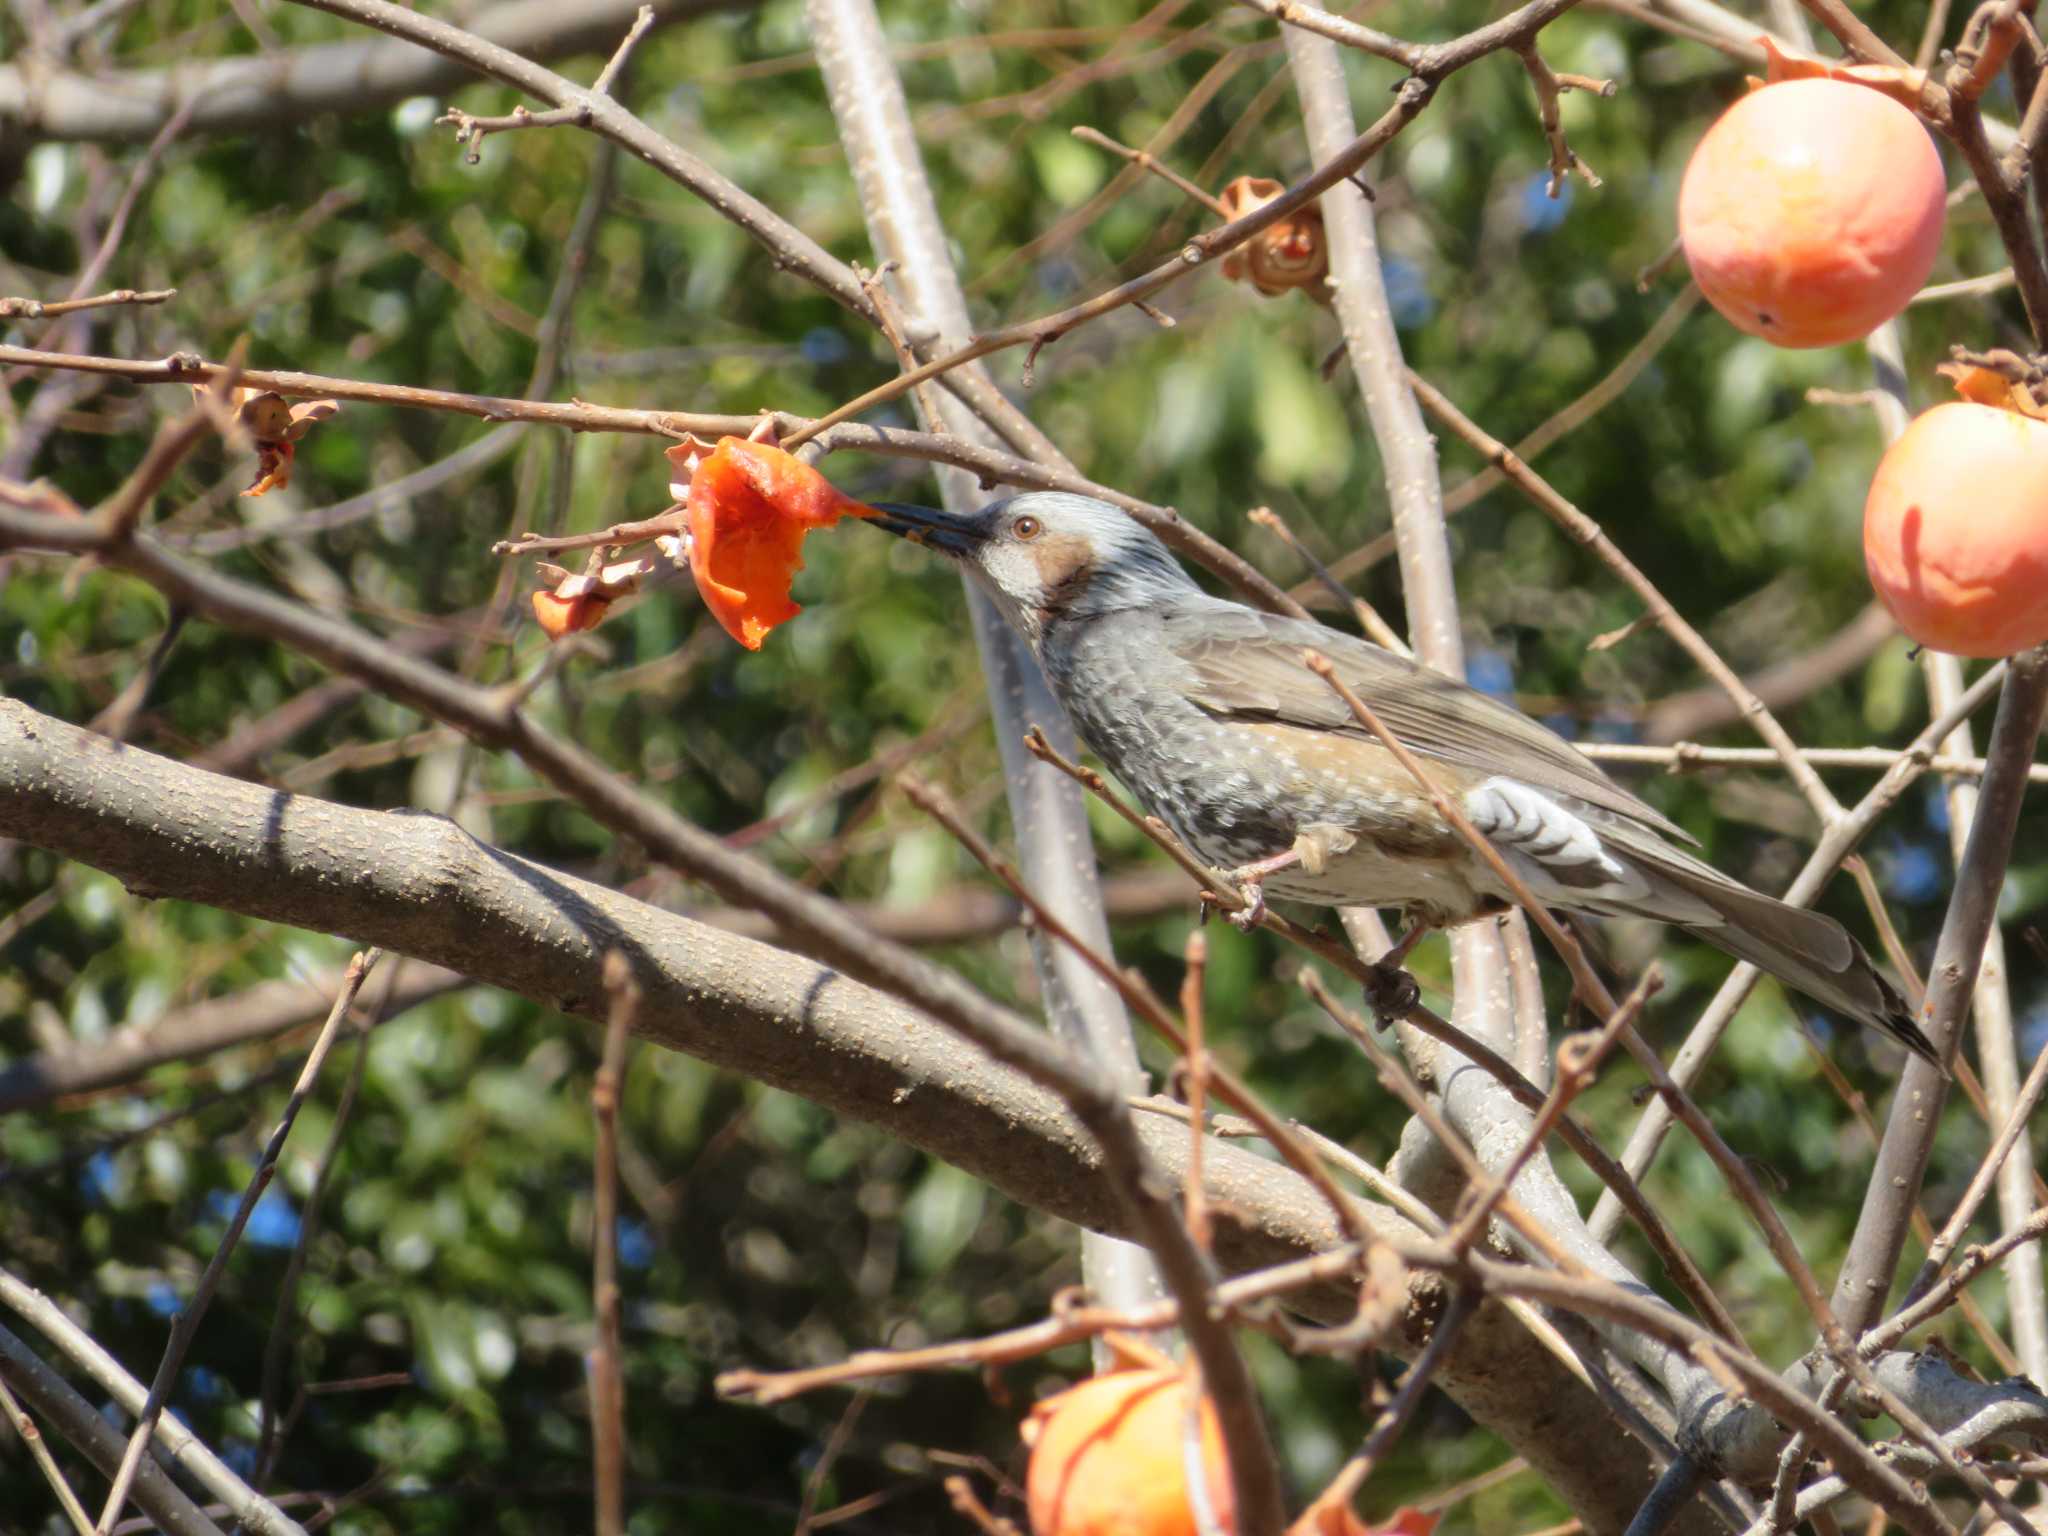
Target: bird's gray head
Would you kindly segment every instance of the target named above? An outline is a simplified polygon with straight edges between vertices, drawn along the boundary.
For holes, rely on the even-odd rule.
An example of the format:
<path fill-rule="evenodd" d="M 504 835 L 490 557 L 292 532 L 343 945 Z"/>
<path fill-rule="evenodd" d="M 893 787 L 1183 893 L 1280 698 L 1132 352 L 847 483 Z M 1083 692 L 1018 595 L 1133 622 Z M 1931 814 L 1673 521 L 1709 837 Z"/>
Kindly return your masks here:
<path fill-rule="evenodd" d="M 1159 540 L 1124 512 L 1100 500 L 1062 492 L 1033 492 L 998 501 L 963 519 L 922 507 L 879 502 L 877 525 L 958 559 L 1019 631 L 1036 647 L 1052 626 L 1124 609 L 1150 606 L 1200 591 Z"/>

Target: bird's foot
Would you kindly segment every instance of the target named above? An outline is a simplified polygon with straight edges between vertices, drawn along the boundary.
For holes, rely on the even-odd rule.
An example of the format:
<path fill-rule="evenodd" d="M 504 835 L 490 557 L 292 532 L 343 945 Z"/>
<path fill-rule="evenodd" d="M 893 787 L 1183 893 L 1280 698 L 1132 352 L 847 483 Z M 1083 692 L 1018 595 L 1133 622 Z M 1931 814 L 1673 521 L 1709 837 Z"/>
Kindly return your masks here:
<path fill-rule="evenodd" d="M 1418 1006 L 1420 999 L 1419 986 L 1412 975 L 1398 965 L 1382 962 L 1373 965 L 1363 988 L 1364 1000 L 1377 1021 L 1384 1025 L 1404 1017 Z"/>
<path fill-rule="evenodd" d="M 1229 921 L 1241 931 L 1249 931 L 1263 919 L 1266 908 L 1263 884 L 1267 877 L 1303 862 L 1300 844 L 1298 839 L 1296 846 L 1282 853 L 1248 863 L 1227 872 L 1227 881 L 1237 892 L 1243 904 L 1241 909 L 1227 914 Z"/>
<path fill-rule="evenodd" d="M 1251 879 L 1238 883 L 1239 896 L 1243 903 L 1242 907 L 1227 914 L 1227 920 L 1241 932 L 1249 932 L 1259 925 L 1265 914 L 1267 907 L 1261 879 Z"/>

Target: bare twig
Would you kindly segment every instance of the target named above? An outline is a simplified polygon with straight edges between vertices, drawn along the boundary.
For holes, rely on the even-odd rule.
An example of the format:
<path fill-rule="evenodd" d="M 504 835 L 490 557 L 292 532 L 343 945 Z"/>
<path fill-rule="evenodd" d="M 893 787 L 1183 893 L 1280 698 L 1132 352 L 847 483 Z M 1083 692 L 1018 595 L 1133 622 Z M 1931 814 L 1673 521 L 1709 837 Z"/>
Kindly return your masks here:
<path fill-rule="evenodd" d="M 91 1536 L 94 1524 L 53 1457 L 34 1418 L 6 1386 L 4 1381 L 0 1381 L 0 1411 L 4 1411 L 7 1421 L 46 1479 L 77 1536 Z"/>
<path fill-rule="evenodd" d="M 1901 1308 L 1882 1324 L 1866 1332 L 1858 1346 L 1871 1354 L 1890 1347 L 1946 1309 L 1981 1272 L 2018 1247 L 2038 1241 L 2048 1234 L 2048 1205 L 1990 1243 L 1968 1247 L 1953 1268 L 1915 1300 Z"/>
<path fill-rule="evenodd" d="M 1454 1290 L 1427 1348 L 1412 1364 L 1363 1445 L 1314 1502 L 1314 1508 L 1349 1504 L 1412 1418 L 1432 1375 L 1478 1304 L 1478 1294 L 1474 1288 L 1461 1287 Z"/>
<path fill-rule="evenodd" d="M 1446 1239 L 1455 1248 L 1467 1247 L 1482 1231 L 1493 1210 L 1577 1096 L 1592 1084 L 1601 1062 L 1624 1030 L 1632 1029 L 1645 1004 L 1662 987 L 1662 975 L 1653 965 L 1598 1031 L 1569 1036 L 1557 1046 L 1557 1074 L 1550 1093 L 1517 1151 L 1487 1179 Z"/>
<path fill-rule="evenodd" d="M 1602 185 L 1601 179 L 1565 141 L 1558 98 L 1565 92 L 1578 88 L 1606 98 L 1615 95 L 1616 82 L 1556 73 L 1542 57 L 1533 39 L 1516 49 L 1537 96 L 1540 120 L 1550 151 L 1548 196 L 1554 199 L 1560 196 L 1567 175 L 1575 169 L 1592 189 Z"/>
<path fill-rule="evenodd" d="M 484 117 L 453 109 L 435 121 L 455 127 L 457 142 L 468 147 L 467 162 L 479 164 L 481 140 L 493 133 L 526 128 L 571 125 L 591 127 L 594 109 L 585 100 L 538 114 L 518 105 L 508 116 Z M 630 56 L 655 21 L 654 8 L 644 4 L 639 7 L 634 22 L 590 88 L 592 98 L 610 97 L 614 84 Z"/>
<path fill-rule="evenodd" d="M 281 1448 L 280 1402 L 287 1345 L 299 1325 L 296 1298 L 311 1244 L 318 1229 L 324 1194 L 343 1145 L 343 1137 L 367 1070 L 370 1030 L 379 1015 L 391 1010 L 401 975 L 409 971 L 430 972 L 436 968 L 420 966 L 416 961 L 387 967 L 380 981 L 379 998 L 357 1028 L 355 1054 L 308 1192 L 302 1207 L 300 1228 L 279 1287 L 278 1298 L 265 1348 L 259 1397 L 261 1425 L 255 1479 L 258 1488 L 267 1486 Z"/>
<path fill-rule="evenodd" d="M 617 1275 L 617 1119 L 628 1036 L 642 996 L 623 950 L 608 952 L 604 966 L 609 1012 L 601 1062 L 590 1092 L 596 1139 L 593 1179 L 593 1300 L 598 1332 L 589 1362 L 597 1536 L 620 1536 L 625 1524 L 625 1485 L 624 1360 L 622 1341 L 622 1301 Z M 643 9 L 643 21 L 652 15 Z"/>
<path fill-rule="evenodd" d="M 1168 1299 L 1131 1311 L 1087 1305 L 1062 1305 L 1056 1300 L 1051 1316 L 999 1334 L 918 1348 L 867 1350 L 827 1365 L 777 1373 L 740 1369 L 721 1373 L 714 1383 L 719 1394 L 769 1406 L 824 1387 L 930 1370 L 996 1367 L 1038 1357 L 1058 1348 L 1111 1331 L 1152 1332 L 1173 1328 L 1179 1320 L 1178 1302 Z M 1233 1278 L 1216 1286 L 1214 1304 L 1227 1315 L 1243 1315 L 1267 1301 L 1307 1287 L 1343 1278 L 1356 1270 L 1362 1252 L 1355 1244 Z"/>
<path fill-rule="evenodd" d="M 1181 1006 L 1187 1040 L 1186 1073 L 1186 1102 L 1189 1110 L 1190 1144 L 1183 1189 L 1183 1217 L 1192 1241 L 1206 1253 L 1212 1245 L 1211 1223 L 1206 1204 L 1201 1161 L 1206 1093 L 1211 1069 L 1204 1027 L 1203 984 L 1207 961 L 1207 941 L 1199 928 L 1191 930 L 1184 946 L 1185 973 L 1181 993 Z"/>
<path fill-rule="evenodd" d="M 1996 911 L 2030 763 L 2048 704 L 2048 648 L 2012 658 L 1986 755 L 1988 765 L 1977 814 L 1942 929 L 1919 1022 L 1945 1060 L 1951 1057 Z M 1860 1333 L 1874 1322 L 1886 1298 L 1939 1120 L 1948 1081 L 1937 1067 L 1914 1058 L 1907 1063 L 1852 1242 L 1835 1289 L 1835 1307 L 1850 1331 Z"/>
<path fill-rule="evenodd" d="M 1091 126 L 1079 125 L 1070 130 L 1075 138 L 1109 151 L 1169 183 L 1189 198 L 1201 204 L 1220 218 L 1229 219 L 1229 210 L 1220 200 L 1180 174 L 1148 151 L 1127 147 Z"/>
<path fill-rule="evenodd" d="M 53 1300 L 6 1269 L 0 1267 L 0 1301 L 32 1326 L 50 1345 L 83 1370 L 112 1401 L 128 1413 L 139 1413 L 147 1399 L 147 1389 L 112 1357 Z M 245 1530 L 265 1536 L 306 1536 L 299 1524 L 229 1469 L 175 1414 L 160 1415 L 156 1432 L 157 1446 L 213 1497 Z M 114 1447 L 105 1464 L 110 1473 L 119 1460 L 120 1446 L 111 1427 L 100 1421 Z M 145 1461 L 144 1479 L 157 1469 L 153 1459 Z"/>
<path fill-rule="evenodd" d="M 1118 506 L 1181 553 L 1210 570 L 1255 605 L 1300 616 L 1305 610 L 1243 559 L 1165 508 L 1090 480 L 1069 468 L 997 450 L 954 434 L 925 433 L 851 423 L 825 428 L 823 421 L 767 412 L 786 442 L 802 431 L 827 452 L 854 450 L 898 455 L 966 469 L 983 485 L 1002 483 L 1033 489 L 1063 490 L 1093 496 Z M 676 438 L 690 432 L 703 437 L 745 436 L 764 416 L 706 415 L 470 394 L 301 373 L 243 369 L 236 377 L 243 385 L 293 398 L 319 397 L 461 414 L 492 422 L 518 422 Z M 219 381 L 231 367 L 181 352 L 155 362 L 43 351 L 0 345 L 0 364 L 99 373 L 139 383 L 192 385 Z"/>
<path fill-rule="evenodd" d="M 1660 765 L 1673 774 L 1686 774 L 1702 768 L 1721 767 L 1769 768 L 1782 766 L 1782 759 L 1772 749 L 1715 747 L 1688 741 L 1659 746 L 1581 740 L 1573 744 L 1585 756 L 1601 762 Z M 1816 768 L 1887 772 L 1906 761 L 1917 771 L 1981 779 L 1987 765 L 1982 757 L 1941 754 L 1917 755 L 1914 749 L 1870 748 L 1798 748 L 1798 755 Z M 2048 783 L 2048 764 L 2034 764 L 2027 771 L 2031 783 Z"/>
<path fill-rule="evenodd" d="M 1268 506 L 1252 508 L 1246 519 L 1271 531 L 1294 553 L 1311 567 L 1315 580 L 1340 607 L 1348 607 L 1364 632 L 1379 645 L 1402 656 L 1413 656 L 1405 641 L 1365 599 L 1345 588 L 1328 567 L 1304 546 L 1285 521 Z"/>
<path fill-rule="evenodd" d="M 1697 286 L 1688 281 L 1633 347 L 1597 382 L 1514 444 L 1513 453 L 1529 461 L 1593 418 L 1621 395 L 1672 339 L 1702 299 Z M 1395 553 L 1396 539 L 1390 531 L 1332 561 L 1329 572 L 1340 582 L 1350 580 Z M 1506 476 L 1490 466 L 1447 488 L 1443 496 L 1443 510 L 1448 517 L 1468 508 L 1505 482 Z M 1294 588 L 1294 595 L 1316 607 L 1311 587 L 1305 583 Z"/>
<path fill-rule="evenodd" d="M 24 297 L 0 297 L 0 320 L 53 318 L 85 310 L 118 306 L 155 306 L 176 296 L 177 289 L 139 291 L 131 288 L 122 288 L 87 297 L 46 302 Z"/>
<path fill-rule="evenodd" d="M 144 1405 L 115 1475 L 104 1507 L 95 1527 L 98 1536 L 106 1536 L 125 1504 L 167 1396 L 232 1253 L 257 1202 L 272 1179 L 285 1142 L 303 1104 L 310 1095 L 342 1023 L 367 973 L 383 952 L 373 949 L 359 953 L 351 960 L 327 1020 L 306 1061 L 224 1233 L 185 1306 L 180 1310 Z"/>
<path fill-rule="evenodd" d="M 44 1423 L 78 1449 L 94 1466 L 111 1475 L 122 1459 L 122 1437 L 85 1398 L 11 1332 L 0 1327 L 0 1377 Z M 135 1481 L 135 1501 L 167 1536 L 223 1536 L 220 1528 L 176 1484 L 170 1475 L 152 1460 L 146 1460 Z"/>

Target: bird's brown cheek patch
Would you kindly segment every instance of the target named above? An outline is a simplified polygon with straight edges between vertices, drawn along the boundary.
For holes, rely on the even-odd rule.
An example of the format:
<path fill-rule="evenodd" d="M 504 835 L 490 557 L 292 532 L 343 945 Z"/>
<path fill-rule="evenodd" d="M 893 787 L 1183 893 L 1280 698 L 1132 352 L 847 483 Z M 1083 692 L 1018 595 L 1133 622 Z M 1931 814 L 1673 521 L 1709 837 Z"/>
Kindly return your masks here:
<path fill-rule="evenodd" d="M 1043 596 L 1040 610 L 1047 615 L 1057 614 L 1073 602 L 1087 586 L 1092 574 L 1093 550 L 1085 538 L 1069 535 L 1047 535 L 1028 546 L 1037 571 Z"/>

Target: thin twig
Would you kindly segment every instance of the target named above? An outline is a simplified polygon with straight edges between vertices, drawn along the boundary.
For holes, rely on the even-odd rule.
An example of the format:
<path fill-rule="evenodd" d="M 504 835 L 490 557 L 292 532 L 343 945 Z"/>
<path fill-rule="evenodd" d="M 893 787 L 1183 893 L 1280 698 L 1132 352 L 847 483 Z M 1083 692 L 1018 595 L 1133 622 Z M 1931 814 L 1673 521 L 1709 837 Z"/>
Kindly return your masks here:
<path fill-rule="evenodd" d="M 713 1384 L 720 1395 L 769 1406 L 825 1387 L 889 1376 L 935 1370 L 996 1367 L 1038 1357 L 1060 1347 L 1113 1331 L 1144 1333 L 1170 1329 L 1179 1322 L 1179 1303 L 1168 1298 L 1134 1311 L 1060 1302 L 1056 1297 L 1051 1316 L 995 1335 L 910 1349 L 863 1350 L 828 1365 L 773 1373 L 741 1369 L 721 1373 Z M 1355 1272 L 1363 1251 L 1357 1244 L 1347 1245 L 1236 1277 L 1216 1286 L 1214 1304 L 1227 1315 L 1240 1315 L 1273 1298 L 1343 1278 Z"/>
<path fill-rule="evenodd" d="M 1126 146 L 1090 126 L 1078 125 L 1071 130 L 1073 137 L 1111 152 L 1164 180 L 1220 218 L 1228 219 L 1231 211 L 1221 201 L 1147 151 Z"/>
<path fill-rule="evenodd" d="M 603 971 L 610 1009 L 601 1062 L 592 1084 L 591 1103 L 596 1132 L 593 1178 L 593 1299 L 597 1335 L 589 1361 L 597 1536 L 620 1536 L 625 1526 L 624 1482 L 626 1461 L 621 1293 L 617 1273 L 617 1219 L 618 1185 L 617 1121 L 628 1037 L 642 997 L 623 950 L 608 952 Z"/>
<path fill-rule="evenodd" d="M 1447 1239 L 1455 1249 L 1466 1247 L 1482 1232 L 1500 1198 L 1505 1194 L 1579 1094 L 1591 1085 L 1605 1056 L 1625 1030 L 1631 1029 L 1645 1004 L 1662 987 L 1662 975 L 1653 964 L 1598 1031 L 1567 1036 L 1556 1050 L 1557 1073 L 1550 1093 L 1516 1152 L 1492 1175 L 1461 1214 Z"/>
<path fill-rule="evenodd" d="M 112 306 L 152 306 L 161 304 L 176 296 L 177 289 L 139 291 L 124 287 L 88 297 L 46 302 L 24 297 L 0 297 L 0 320 L 21 318 L 28 319 L 53 318 L 81 311 Z"/>
<path fill-rule="evenodd" d="M 1313 1503 L 1315 1509 L 1336 1505 L 1348 1506 L 1368 1477 L 1391 1448 L 1413 1416 L 1432 1375 L 1479 1304 L 1481 1293 L 1474 1287 L 1461 1286 L 1454 1290 L 1426 1348 L 1410 1367 L 1361 1449 L 1350 1459 Z"/>
<path fill-rule="evenodd" d="M 1202 1171 L 1205 1099 L 1211 1068 L 1204 1027 L 1203 986 L 1207 962 L 1207 940 L 1198 927 L 1190 931 L 1184 947 L 1184 974 L 1181 992 L 1181 1005 L 1187 1043 L 1185 1062 L 1187 1107 L 1189 1112 L 1190 1142 L 1183 1187 L 1183 1217 L 1192 1241 L 1205 1253 L 1212 1248 L 1212 1235 Z"/>
<path fill-rule="evenodd" d="M 300 1110 L 316 1084 L 319 1073 L 369 969 L 381 958 L 382 950 L 372 949 L 354 955 L 344 975 L 340 991 L 223 1235 L 190 1298 L 174 1322 L 169 1341 L 95 1527 L 97 1536 L 106 1536 L 122 1510 L 168 1394 L 231 1255 L 259 1198 L 271 1181 L 286 1140 Z"/>
<path fill-rule="evenodd" d="M 2026 1221 L 2008 1230 L 1991 1243 L 1968 1247 L 1953 1268 L 1913 1303 L 1902 1307 L 1882 1324 L 1868 1331 L 1859 1342 L 1859 1348 L 1872 1352 L 1888 1348 L 1948 1308 L 1975 1277 L 2015 1248 L 2048 1237 L 2048 1206 L 2043 1206 Z"/>
<path fill-rule="evenodd" d="M 1578 740 L 1574 745 L 1581 754 L 1600 762 L 1659 765 L 1675 775 L 1710 767 L 1782 768 L 1782 759 L 1770 748 L 1713 747 L 1686 740 L 1662 746 Z M 1981 779 L 1987 765 L 1981 756 L 1958 756 L 1905 749 L 1873 748 L 1800 748 L 1797 755 L 1818 769 L 1885 772 L 1909 759 L 1914 771 Z M 2027 770 L 2030 783 L 2048 783 L 2048 764 L 2034 764 Z"/>
<path fill-rule="evenodd" d="M 288 1259 L 264 1352 L 259 1398 L 260 1432 L 255 1483 L 259 1489 L 267 1486 L 280 1452 L 279 1407 L 287 1346 L 298 1324 L 296 1297 L 312 1242 L 320 1226 L 319 1215 L 328 1184 L 341 1152 L 344 1134 L 366 1074 L 370 1031 L 378 1016 L 390 1010 L 400 976 L 418 964 L 402 962 L 385 969 L 378 1001 L 357 1026 L 355 1054 L 301 1211 L 300 1228 Z"/>
<path fill-rule="evenodd" d="M 1328 567 L 1304 546 L 1285 521 L 1268 506 L 1259 506 L 1247 513 L 1247 520 L 1271 531 L 1311 568 L 1314 580 L 1341 606 L 1348 607 L 1364 632 L 1379 645 L 1404 657 L 1413 657 L 1407 643 L 1363 597 L 1345 588 Z"/>
<path fill-rule="evenodd" d="M 1303 617 L 1307 611 L 1243 559 L 1166 508 L 1090 480 L 1067 467 L 996 450 L 960 436 L 850 423 L 826 428 L 823 421 L 774 412 L 742 416 L 631 409 L 567 402 L 480 395 L 295 372 L 243 369 L 235 377 L 247 387 L 293 398 L 326 398 L 454 413 L 492 422 L 521 422 L 579 430 L 645 434 L 666 438 L 744 436 L 767 416 L 787 443 L 800 432 L 826 452 L 859 451 L 894 455 L 966 469 L 985 485 L 1007 484 L 1029 489 L 1061 490 L 1096 497 L 1117 506 L 1182 554 L 1211 571 L 1255 606 Z M 232 368 L 183 351 L 154 362 L 0 346 L 0 364 L 104 374 L 138 383 L 188 385 L 219 382 Z"/>
<path fill-rule="evenodd" d="M 77 1536 L 92 1536 L 93 1522 L 55 1460 L 34 1418 L 7 1387 L 4 1380 L 0 1380 L 0 1410 L 4 1410 L 7 1421 L 45 1477 Z"/>

